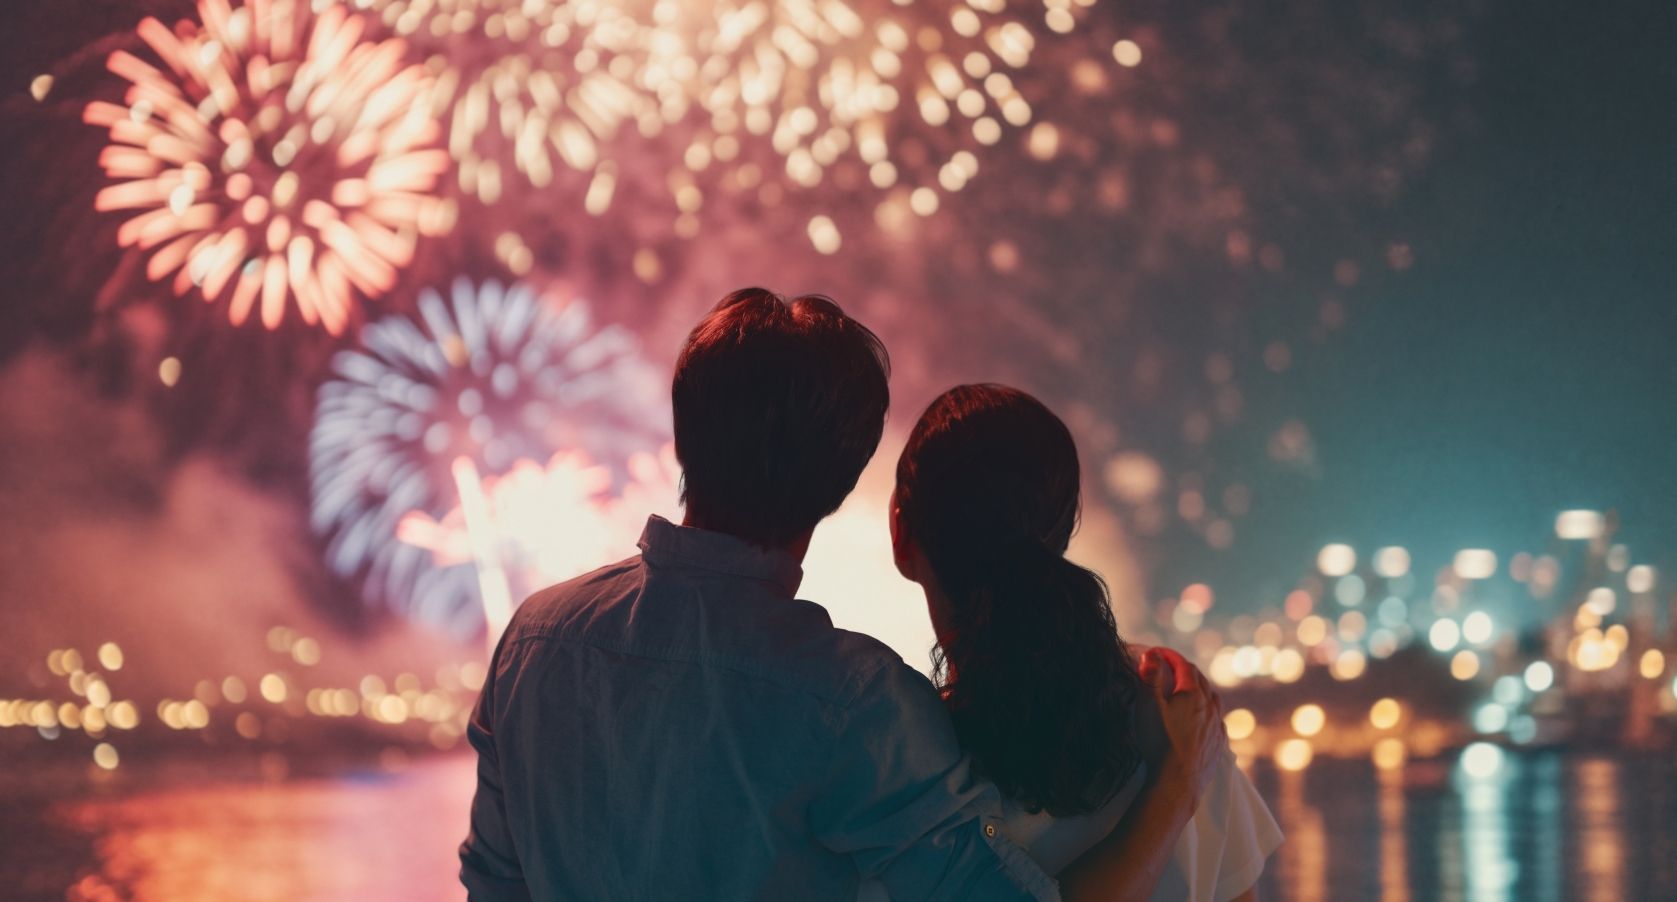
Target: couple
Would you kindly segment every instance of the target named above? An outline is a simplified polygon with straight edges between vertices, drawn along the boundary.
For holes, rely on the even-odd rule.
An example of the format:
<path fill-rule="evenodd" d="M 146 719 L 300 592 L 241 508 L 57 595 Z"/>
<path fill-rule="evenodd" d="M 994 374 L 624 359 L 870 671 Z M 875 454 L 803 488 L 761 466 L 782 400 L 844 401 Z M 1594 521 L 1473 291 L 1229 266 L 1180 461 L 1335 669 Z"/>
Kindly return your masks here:
<path fill-rule="evenodd" d="M 898 569 L 923 587 L 937 638 L 935 686 L 877 640 L 833 627 L 821 606 L 796 599 L 803 557 L 817 524 L 840 506 L 878 446 L 888 405 L 888 358 L 878 338 L 825 297 L 783 298 L 758 288 L 731 293 L 692 332 L 677 364 L 673 387 L 674 437 L 683 474 L 684 523 L 650 518 L 637 556 L 537 593 L 519 609 L 500 641 L 467 733 L 480 758 L 461 875 L 473 900 L 825 900 L 1247 898 L 1280 833 L 1228 752 L 1216 694 L 1180 655 L 1152 649 L 1135 658 L 1117 635 L 1103 583 L 1063 557 L 1079 512 L 1079 461 L 1067 427 L 1031 396 L 1002 386 L 961 386 L 939 397 L 917 423 L 899 463 L 890 524 Z"/>

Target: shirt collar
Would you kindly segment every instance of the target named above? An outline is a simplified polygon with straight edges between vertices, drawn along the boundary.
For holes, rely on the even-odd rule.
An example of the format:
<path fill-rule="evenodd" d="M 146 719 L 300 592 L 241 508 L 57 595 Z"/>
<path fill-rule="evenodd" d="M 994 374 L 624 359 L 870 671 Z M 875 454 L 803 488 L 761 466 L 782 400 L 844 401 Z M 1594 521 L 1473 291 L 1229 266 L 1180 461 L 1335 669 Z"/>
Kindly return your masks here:
<path fill-rule="evenodd" d="M 773 583 L 789 597 L 795 595 L 803 576 L 801 565 L 785 551 L 764 549 L 732 535 L 673 524 L 662 517 L 654 515 L 649 518 L 639 543 L 644 559 L 653 564 L 684 566 L 729 574 Z"/>

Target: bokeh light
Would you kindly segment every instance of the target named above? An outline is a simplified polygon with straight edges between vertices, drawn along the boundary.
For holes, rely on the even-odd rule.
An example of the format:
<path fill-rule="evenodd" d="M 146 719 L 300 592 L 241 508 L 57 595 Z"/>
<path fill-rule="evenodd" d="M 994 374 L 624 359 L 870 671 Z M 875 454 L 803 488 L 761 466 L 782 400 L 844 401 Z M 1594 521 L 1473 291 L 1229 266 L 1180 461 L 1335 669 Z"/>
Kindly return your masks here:
<path fill-rule="evenodd" d="M 1300 738 L 1292 738 L 1281 742 L 1276 746 L 1275 761 L 1278 767 L 1285 771 L 1294 772 L 1301 771 L 1308 767 L 1314 756 L 1314 751 L 1308 740 Z"/>
<path fill-rule="evenodd" d="M 1356 565 L 1356 552 L 1348 545 L 1337 543 L 1324 546 L 1317 555 L 1317 567 L 1323 575 L 1330 577 L 1342 577 L 1350 574 Z"/>
<path fill-rule="evenodd" d="M 1500 747 L 1486 742 L 1476 742 L 1467 746 L 1463 751 L 1460 758 L 1460 765 L 1464 773 L 1475 779 L 1486 779 L 1496 775 L 1503 768 L 1504 754 Z"/>
<path fill-rule="evenodd" d="M 1385 697 L 1376 701 L 1370 709 L 1369 718 L 1371 724 L 1378 730 L 1388 730 L 1396 727 L 1400 720 L 1403 712 L 1402 705 L 1396 699 Z"/>
<path fill-rule="evenodd" d="M 1251 737 L 1256 728 L 1256 718 L 1250 710 L 1242 708 L 1236 708 L 1224 715 L 1224 723 L 1229 739 L 1235 741 L 1240 741 Z"/>
<path fill-rule="evenodd" d="M 1321 732 L 1326 722 L 1325 711 L 1317 704 L 1306 704 L 1295 709 L 1291 715 L 1290 722 L 1294 732 L 1303 737 L 1309 737 L 1314 736 Z"/>

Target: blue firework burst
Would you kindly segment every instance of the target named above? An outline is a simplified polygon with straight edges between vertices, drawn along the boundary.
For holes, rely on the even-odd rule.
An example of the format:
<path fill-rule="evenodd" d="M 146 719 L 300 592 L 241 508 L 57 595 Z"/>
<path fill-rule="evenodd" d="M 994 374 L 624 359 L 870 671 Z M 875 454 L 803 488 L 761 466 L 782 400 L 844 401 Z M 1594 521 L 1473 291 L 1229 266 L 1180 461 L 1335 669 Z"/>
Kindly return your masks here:
<path fill-rule="evenodd" d="M 358 582 L 366 603 L 467 636 L 483 625 L 470 564 L 440 564 L 426 551 L 397 540 L 398 523 L 410 512 L 439 516 L 458 503 L 450 465 L 465 456 L 487 475 L 508 471 L 518 460 L 544 461 L 562 449 L 577 449 L 617 469 L 634 453 L 654 448 L 667 438 L 667 404 L 661 380 L 641 356 L 637 337 L 619 326 L 598 328 L 581 300 L 555 306 L 525 284 L 455 280 L 448 297 L 428 289 L 419 296 L 417 316 L 389 316 L 362 329 L 360 349 L 342 351 L 333 358 L 330 378 L 319 388 L 310 442 L 311 526 L 326 542 L 326 560 L 333 573 Z"/>

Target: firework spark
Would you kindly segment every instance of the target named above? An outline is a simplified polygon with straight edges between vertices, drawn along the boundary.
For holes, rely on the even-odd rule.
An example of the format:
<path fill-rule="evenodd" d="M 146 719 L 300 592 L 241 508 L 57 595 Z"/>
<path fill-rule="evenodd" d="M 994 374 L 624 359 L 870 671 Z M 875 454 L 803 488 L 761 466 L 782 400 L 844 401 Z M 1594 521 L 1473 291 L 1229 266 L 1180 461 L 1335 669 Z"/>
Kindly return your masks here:
<path fill-rule="evenodd" d="M 1032 120 L 1032 110 L 1009 74 L 1028 66 L 1040 32 L 1070 32 L 1087 0 L 1046 2 L 1040 22 L 1009 14 L 1000 0 L 913 7 L 883 0 L 723 0 L 687 4 L 667 0 L 622 4 L 555 0 L 361 0 L 388 30 L 419 46 L 438 76 L 430 96 L 434 114 L 448 122 L 448 147 L 459 163 L 460 187 L 487 202 L 496 201 L 515 171 L 537 188 L 550 184 L 562 166 L 585 176 L 584 207 L 602 215 L 632 174 L 662 182 L 674 207 L 677 234 L 692 238 L 707 198 L 726 194 L 774 207 L 789 193 L 817 188 L 899 190 L 923 216 L 937 209 L 939 195 L 960 190 L 978 172 L 978 152 Z M 838 248 L 837 230 L 823 216 L 810 227 L 812 244 L 827 253 Z"/>
<path fill-rule="evenodd" d="M 97 100 L 85 107 L 84 122 L 108 128 L 111 143 L 99 157 L 107 176 L 120 181 L 96 195 L 97 210 L 144 210 L 120 226 L 117 242 L 149 252 L 146 275 L 159 282 L 174 272 L 173 289 L 180 296 L 196 287 L 208 302 L 229 296 L 228 319 L 242 324 L 255 308 L 267 329 L 278 328 L 290 300 L 305 321 L 339 334 L 349 320 L 354 292 L 376 297 L 394 284 L 397 270 L 411 262 L 418 235 L 446 231 L 453 216 L 430 194 L 450 159 L 435 143 L 438 129 L 419 101 L 430 86 L 422 67 L 404 63 L 402 41 L 362 41 L 363 21 L 335 4 L 315 15 L 303 0 L 253 0 L 234 9 L 226 0 L 199 0 L 201 24 L 182 20 L 172 30 L 150 17 L 137 30 L 160 66 L 121 49 L 109 55 L 107 68 L 131 82 L 121 105 Z"/>
<path fill-rule="evenodd" d="M 616 167 L 605 147 L 627 123 L 640 122 L 643 131 L 655 131 L 660 120 L 657 99 L 645 87 L 644 74 L 652 43 L 652 28 L 628 5 L 552 0 L 357 0 L 386 31 L 398 35 L 429 57 L 428 67 L 438 73 L 425 94 L 432 115 L 446 124 L 448 151 L 457 162 L 460 189 L 490 204 L 500 198 L 507 179 L 520 172 L 532 187 L 548 187 L 560 166 L 592 175 L 588 208 L 603 213 L 613 193 Z"/>
<path fill-rule="evenodd" d="M 484 472 L 493 510 L 495 497 L 488 484 L 523 485 L 524 471 L 562 451 L 620 465 L 579 467 L 582 499 L 609 488 L 636 452 L 659 446 L 666 431 L 662 383 L 639 356 L 637 340 L 619 328 L 594 329 L 586 305 L 576 300 L 555 311 L 527 285 L 455 281 L 449 301 L 431 290 L 420 294 L 418 318 L 389 317 L 363 329 L 361 350 L 341 352 L 333 361 L 333 378 L 320 388 L 310 446 L 313 527 L 328 540 L 327 564 L 338 574 L 360 580 L 367 602 L 466 633 L 483 623 L 467 546 L 449 537 L 452 510 L 459 517 L 454 465 L 462 457 Z M 554 510 L 583 510 L 586 505 L 568 503 Z"/>
<path fill-rule="evenodd" d="M 657 454 L 637 453 L 628 461 L 627 480 L 619 486 L 610 469 L 594 463 L 584 451 L 563 451 L 542 464 L 526 460 L 482 486 L 487 516 L 482 524 L 474 526 L 469 508 L 459 503 L 438 519 L 416 510 L 399 522 L 398 539 L 430 552 L 436 564 L 447 567 L 470 561 L 483 570 L 485 553 L 473 546 L 478 534 L 492 535 L 494 543 L 490 568 L 503 568 L 521 594 L 588 571 L 630 555 L 649 513 L 672 515 L 678 507 L 677 470 L 671 445 Z"/>

